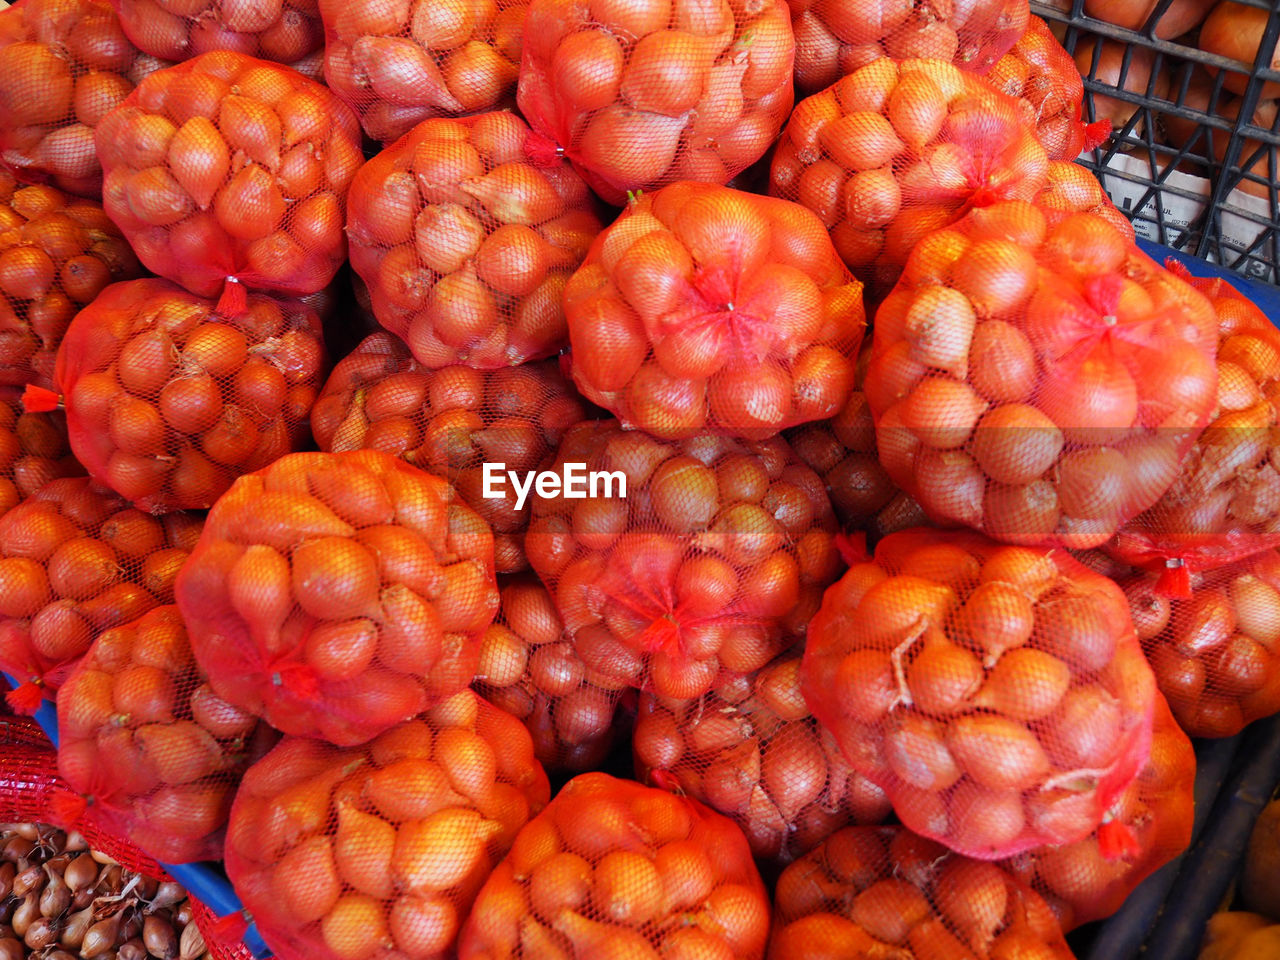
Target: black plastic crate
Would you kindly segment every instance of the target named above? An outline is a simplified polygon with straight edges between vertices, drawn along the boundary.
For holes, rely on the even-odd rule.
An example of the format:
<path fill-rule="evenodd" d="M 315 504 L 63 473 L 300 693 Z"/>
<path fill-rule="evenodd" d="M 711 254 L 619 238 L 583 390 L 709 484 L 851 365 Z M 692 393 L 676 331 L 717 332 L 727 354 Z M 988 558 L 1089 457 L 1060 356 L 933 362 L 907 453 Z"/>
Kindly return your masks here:
<path fill-rule="evenodd" d="M 1195 32 L 1169 41 L 1156 38 L 1156 25 L 1173 0 L 1159 0 L 1142 30 L 1125 29 L 1084 14 L 1084 0 L 1059 0 L 1055 3 L 1031 2 L 1032 11 L 1048 21 L 1080 64 L 1086 93 L 1086 118 L 1096 118 L 1095 95 L 1135 105 L 1134 115 L 1099 148 L 1079 161 L 1094 171 L 1115 203 L 1131 218 L 1139 235 L 1269 283 L 1280 284 L 1280 222 L 1276 186 L 1280 179 L 1280 111 L 1263 126 L 1253 123 L 1254 111 L 1265 101 L 1263 84 L 1280 82 L 1280 72 L 1268 68 L 1280 29 L 1280 4 L 1273 0 L 1237 0 L 1242 5 L 1266 11 L 1268 21 L 1254 64 L 1245 65 L 1197 49 Z M 1123 49 L 1115 77 L 1099 77 L 1099 58 L 1104 40 L 1116 41 Z M 1136 93 L 1124 89 L 1126 78 L 1141 76 L 1140 67 L 1148 57 L 1152 60 L 1149 83 Z M 1219 111 L 1229 103 L 1239 107 L 1236 120 L 1226 119 Z M 1228 78 L 1241 92 L 1239 101 L 1224 85 Z M 1170 122 L 1187 138 L 1171 135 Z"/>

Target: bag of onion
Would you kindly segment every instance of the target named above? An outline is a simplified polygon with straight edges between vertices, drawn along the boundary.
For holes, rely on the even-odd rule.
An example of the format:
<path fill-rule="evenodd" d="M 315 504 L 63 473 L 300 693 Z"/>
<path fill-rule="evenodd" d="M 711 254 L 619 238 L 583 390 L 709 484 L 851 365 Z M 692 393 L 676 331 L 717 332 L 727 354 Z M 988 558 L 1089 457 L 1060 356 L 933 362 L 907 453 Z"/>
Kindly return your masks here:
<path fill-rule="evenodd" d="M 418 717 L 390 728 L 362 747 L 342 749 L 313 740 L 288 737 L 246 772 L 231 811 L 224 856 L 228 877 L 278 960 L 357 960 L 383 954 L 414 960 L 445 960 L 456 955 L 453 944 L 478 892 L 525 825 L 548 804 L 548 778 L 534 758 L 530 738 L 518 722 L 469 691 L 461 691 Z"/>
<path fill-rule="evenodd" d="M 235 790 L 245 769 L 274 745 L 279 736 L 264 723 L 219 698 L 198 671 L 178 609 L 171 605 L 153 608 L 137 620 L 102 632 L 58 691 L 58 773 L 92 807 L 95 826 L 118 833 L 161 862 L 174 863 L 221 859 L 227 819 Z M 68 816 L 73 804 L 59 803 L 59 820 L 64 827 L 75 826 L 80 816 Z"/>
<path fill-rule="evenodd" d="M 288 734 L 322 738 L 343 747 L 360 744 L 468 686 L 474 674 L 481 636 L 497 611 L 498 597 L 493 568 L 493 535 L 485 522 L 458 500 L 447 482 L 382 452 L 364 450 L 339 453 L 298 453 L 284 456 L 260 471 L 240 477 L 212 508 L 200 540 L 177 580 L 176 595 L 196 657 L 219 697 Z"/>
<path fill-rule="evenodd" d="M 1156 683 L 1138 643 L 1121 589 L 1059 550 L 1002 546 L 970 532 L 915 529 L 889 535 L 877 545 L 874 558 L 855 565 L 829 591 L 810 625 L 801 672 L 802 691 L 817 720 L 829 729 L 852 766 L 883 788 L 905 827 L 972 858 L 1000 859 L 1040 845 L 1073 843 L 1092 833 L 1141 767 L 1150 750 Z"/>
<path fill-rule="evenodd" d="M 31 496 L 49 480 L 84 475 L 84 469 L 71 454 L 63 412 L 59 410 L 44 412 L 25 411 L 21 393 L 17 389 L 0 387 L 0 516 Z"/>
<path fill-rule="evenodd" d="M 299 448 L 307 437 L 307 419 L 322 382 L 326 360 L 320 316 L 303 302 L 250 292 L 241 311 L 232 313 L 163 279 L 146 279 L 112 285 L 75 317 L 58 352 L 54 383 L 62 395 L 72 450 L 94 478 L 150 513 L 181 509 L 209 509 L 241 473 L 252 472 Z"/>
<path fill-rule="evenodd" d="M 109 0 L 117 11 L 125 33 L 140 50 L 165 60 L 179 62 L 212 51 L 233 51 L 269 61 L 290 65 L 314 79 L 322 79 L 310 64 L 311 57 L 324 48 L 324 35 L 316 0 L 253 0 Z"/>
<path fill-rule="evenodd" d="M 1208 299 L 1149 258 L 1106 220 L 1091 213 L 1049 214 L 1028 203 L 1013 201 L 974 210 L 957 224 L 929 235 L 914 248 L 901 280 L 877 311 L 872 356 L 863 387 L 876 422 L 878 455 L 888 474 L 940 523 L 963 524 L 1006 542 L 1086 549 L 1103 543 L 1127 520 L 1154 504 L 1176 479 L 1184 456 L 1208 422 L 1216 397 L 1217 322 Z"/>

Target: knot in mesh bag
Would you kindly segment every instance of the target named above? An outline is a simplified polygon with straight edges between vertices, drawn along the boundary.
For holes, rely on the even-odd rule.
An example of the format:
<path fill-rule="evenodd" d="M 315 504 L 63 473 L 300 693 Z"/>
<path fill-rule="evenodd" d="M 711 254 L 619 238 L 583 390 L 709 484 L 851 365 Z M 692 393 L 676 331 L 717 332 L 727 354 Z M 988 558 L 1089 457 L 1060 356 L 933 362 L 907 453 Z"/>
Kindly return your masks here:
<path fill-rule="evenodd" d="M 839 560 L 834 543 L 835 520 L 821 480 L 798 460 L 780 437 L 753 444 L 708 434 L 666 443 L 607 421 L 585 423 L 570 429 L 547 472 L 578 476 L 560 494 L 535 498 L 525 546 L 532 566 L 548 587 L 579 654 L 589 666 L 619 681 L 675 699 L 695 698 L 711 688 L 722 674 L 749 673 L 759 669 L 803 634 L 825 588 L 839 573 Z M 595 496 L 576 495 L 594 485 Z"/>
<path fill-rule="evenodd" d="M 139 277 L 143 270 L 120 231 L 97 202 L 70 196 L 49 185 L 20 186 L 9 172 L 0 168 L 0 229 L 7 245 L 0 252 L 0 385 L 36 385 L 46 389 L 52 388 L 55 353 L 73 317 L 110 283 Z"/>
<path fill-rule="evenodd" d="M 460 362 L 483 370 L 512 365 L 558 353 L 568 341 L 561 299 L 567 281 L 601 228 L 587 185 L 561 160 L 543 161 L 533 150 L 534 136 L 514 114 L 496 112 L 460 120 L 435 119 L 423 122 L 363 166 L 352 183 L 348 229 L 352 266 L 367 284 L 373 312 L 383 326 L 404 340 L 419 363 L 432 369 Z"/>
<path fill-rule="evenodd" d="M 425 960 L 453 958 L 456 938 L 479 890 L 525 825 L 548 804 L 549 780 L 534 757 L 529 736 L 517 721 L 469 691 L 462 691 L 413 719 L 388 729 L 365 746 L 347 749 L 289 736 L 246 772 L 234 802 L 227 831 L 225 865 L 233 886 L 278 960 L 356 960 L 378 956 Z"/>
<path fill-rule="evenodd" d="M 395 336 L 381 331 L 365 339 L 351 354 L 337 364 L 311 414 L 312 431 L 322 451 L 376 449 L 451 480 L 463 501 L 494 527 L 496 571 L 507 574 L 528 568 L 522 540 L 529 516 L 512 485 L 504 483 L 495 494 L 485 477 L 496 470 L 499 476 L 534 471 L 558 446 L 567 428 L 587 418 L 586 405 L 562 375 L 556 359 L 485 371 L 458 364 L 433 370 L 421 366 Z"/>
<path fill-rule="evenodd" d="M 234 314 L 163 279 L 145 279 L 111 286 L 73 320 L 57 356 L 56 387 L 62 392 L 72 449 L 94 478 L 153 514 L 176 509 L 208 509 L 240 474 L 261 468 L 302 445 L 307 436 L 307 418 L 320 386 L 325 358 L 320 316 L 302 302 L 251 293 L 243 310 Z"/>
<path fill-rule="evenodd" d="M 577 772 L 600 767 L 605 761 L 622 724 L 618 704 L 628 686 L 626 682 L 589 666 L 566 633 L 562 621 L 546 588 L 532 576 L 506 578 L 501 587 L 499 614 L 482 639 L 473 689 L 525 724 L 533 740 L 535 755 L 547 769 Z"/>
<path fill-rule="evenodd" d="M 512 0 L 323 0 L 319 7 L 326 31 L 324 69 L 327 85 L 357 112 L 368 137 L 389 144 L 421 122 L 434 117 L 454 117 L 493 109 L 514 100 L 528 2 Z"/>
<path fill-rule="evenodd" d="M 1252 721 L 1280 711 L 1280 551 L 1270 550 L 1202 571 L 1192 569 L 1187 578 L 1187 596 L 1170 598 L 1162 585 L 1163 575 L 1136 572 L 1116 577 L 1127 596 L 1137 634 L 1154 671 L 1157 683 L 1182 728 L 1192 737 L 1222 737 L 1234 735 Z"/>
<path fill-rule="evenodd" d="M 221 859 L 225 828 L 235 789 L 245 769 L 275 743 L 279 736 L 258 720 L 216 696 L 195 663 L 178 609 L 171 605 L 154 608 L 136 621 L 103 631 L 58 691 L 59 775 L 92 806 L 94 824 L 124 836 L 161 862 L 177 863 Z"/>
<path fill-rule="evenodd" d="M 1075 843 L 1032 849 L 999 864 L 1041 894 L 1056 914 L 1065 932 L 1118 911 L 1130 893 L 1150 874 L 1183 852 L 1190 842 L 1194 815 L 1195 752 L 1189 739 L 1176 722 L 1163 695 L 1156 697 L 1151 752 L 1134 781 L 1120 794 L 1093 835 Z"/>
<path fill-rule="evenodd" d="M 183 61 L 212 51 L 232 51 L 270 61 L 294 65 L 323 49 L 324 35 L 316 0 L 174 0 L 110 0 L 128 37 L 140 50 L 168 61 Z M 312 79 L 320 79 L 318 68 L 314 74 Z"/>
<path fill-rule="evenodd" d="M 547 957 L 623 957 L 645 960 L 676 956 L 711 956 L 737 960 L 763 960 L 769 923 L 769 901 L 742 831 L 731 821 L 692 799 L 597 773 L 585 773 L 569 781 L 540 815 L 520 830 L 510 851 L 482 887 L 459 940 L 458 960 L 505 956 L 516 960 L 540 960 Z"/>
<path fill-rule="evenodd" d="M 533 0 L 526 19 L 517 104 L 535 131 L 554 142 L 605 201 L 620 206 L 631 191 L 652 190 L 682 179 L 723 185 L 763 156 L 775 140 L 793 105 L 793 36 L 785 0 L 755 0 L 745 3 L 722 0 L 643 0 L 630 4 L 568 0 Z"/>
<path fill-rule="evenodd" d="M 1006 199 L 1031 200 L 1043 186 L 1049 159 L 1018 101 L 997 90 L 988 81 L 942 61 L 878 59 L 797 105 L 772 159 L 770 194 L 799 202 L 822 219 L 841 258 L 878 301 L 894 285 L 916 241 L 958 219 L 968 209 Z"/>
<path fill-rule="evenodd" d="M 216 51 L 151 74 L 97 128 L 96 142 L 104 173 L 103 204 L 148 269 L 201 296 L 218 296 L 232 279 L 256 289 L 292 295 L 312 294 L 328 284 L 345 257 L 346 190 L 362 160 L 359 125 L 351 110 L 323 86 L 290 68 L 231 51 Z"/>
<path fill-rule="evenodd" d="M 830 730 L 852 766 L 884 789 L 904 826 L 967 856 L 997 860 L 1040 845 L 1070 843 L 1091 834 L 1143 764 L 1150 748 L 1155 681 L 1135 637 L 1123 594 L 1116 585 L 1058 550 L 1005 547 L 968 532 L 912 530 L 890 535 L 877 544 L 874 560 L 855 565 L 828 592 L 810 627 L 801 672 L 803 694 L 816 719 Z"/>
<path fill-rule="evenodd" d="M 20 394 L 15 388 L 0 388 L 0 516 L 34 494 L 44 484 L 53 479 L 83 475 L 84 469 L 71 454 L 63 411 L 25 412 Z"/>
<path fill-rule="evenodd" d="M 1182 459 L 1207 423 L 1215 402 L 1217 324 L 1209 300 L 1144 254 L 1104 219 L 1086 212 L 1048 218 L 1031 203 L 1009 202 L 970 212 L 962 222 L 928 236 L 914 249 L 901 280 L 877 312 L 872 354 L 864 387 L 876 424 L 879 457 L 888 474 L 940 523 L 965 524 L 1006 542 L 1088 548 L 1108 541 L 1123 522 L 1154 504 L 1178 477 Z"/>
<path fill-rule="evenodd" d="M 39 706 L 41 690 L 51 696 L 97 635 L 109 628 L 133 621 L 156 606 L 173 603 L 174 579 L 191 550 L 202 521 L 194 515 L 173 514 L 160 519 L 141 512 L 84 477 L 52 479 L 31 496 L 0 517 L 0 668 L 23 683 L 9 698 L 10 706 L 31 713 Z"/>
<path fill-rule="evenodd" d="M 1209 299 L 1216 315 L 1218 384 L 1211 422 L 1192 447 L 1171 487 L 1148 509 L 1122 526 L 1106 549 L 1117 558 L 1163 576 L 1159 588 L 1170 596 L 1187 597 L 1190 572 L 1207 569 L 1280 545 L 1280 437 L 1280 333 L 1259 308 L 1222 279 L 1192 278 L 1176 260 L 1166 265 Z"/>
<path fill-rule="evenodd" d="M 775 896 L 773 933 L 768 954 L 769 960 L 803 960 L 821 957 L 875 956 L 891 960 L 973 960 L 980 957 L 1073 960 L 1052 910 L 1032 888 L 995 864 L 969 860 L 897 826 L 845 828 L 786 869 L 779 879 Z"/>
<path fill-rule="evenodd" d="M 565 290 L 564 302 L 572 345 L 572 375 L 585 396 L 616 414 L 627 425 L 661 438 L 688 437 L 706 430 L 757 440 L 774 435 L 785 427 L 834 415 L 852 388 L 853 364 L 865 324 L 861 287 L 845 270 L 817 218 L 798 205 L 712 185 L 683 181 L 637 199 L 598 239 Z"/>
<path fill-rule="evenodd" d="M 887 56 L 896 60 L 928 58 L 953 62 L 960 69 L 984 75 L 1000 61 L 1038 18 L 1030 17 L 1028 4 L 1022 0 L 973 0 L 964 3 L 936 2 L 932 0 L 789 0 L 796 44 L 795 71 L 796 86 L 804 95 L 817 92 L 869 63 Z"/>
<path fill-rule="evenodd" d="M 0 161 L 30 182 L 50 180 L 58 187 L 83 196 L 99 198 L 104 177 L 94 143 L 96 127 L 111 109 L 124 100 L 148 73 L 167 64 L 142 54 L 128 39 L 109 0 L 20 0 L 0 11 Z"/>
<path fill-rule="evenodd" d="M 467 686 L 474 674 L 480 638 L 496 612 L 498 598 L 493 569 L 493 538 L 486 523 L 457 499 L 447 482 L 381 452 L 291 453 L 258 472 L 240 477 L 213 507 L 198 545 L 179 576 L 176 594 L 197 659 L 220 697 L 291 735 L 323 738 L 344 747 L 361 743 Z"/>
<path fill-rule="evenodd" d="M 802 696 L 800 682 L 801 649 L 795 647 L 753 675 L 732 677 L 694 700 L 673 701 L 649 692 L 641 694 L 633 742 L 637 771 L 647 782 L 687 794 L 729 817 L 742 828 L 757 859 L 780 867 L 809 851 L 834 831 L 847 825 L 882 823 L 892 811 L 883 790 L 850 767 L 831 735 L 816 722 Z"/>

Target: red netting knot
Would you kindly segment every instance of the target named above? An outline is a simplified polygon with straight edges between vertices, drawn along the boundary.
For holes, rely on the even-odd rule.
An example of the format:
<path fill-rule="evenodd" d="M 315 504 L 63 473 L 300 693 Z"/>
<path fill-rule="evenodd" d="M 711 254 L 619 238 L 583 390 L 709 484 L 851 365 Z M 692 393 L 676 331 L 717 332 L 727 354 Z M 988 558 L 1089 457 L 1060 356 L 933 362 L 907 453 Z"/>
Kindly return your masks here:
<path fill-rule="evenodd" d="M 244 315 L 248 311 L 247 296 L 244 286 L 236 277 L 229 276 L 224 279 L 223 289 L 215 308 L 215 313 L 224 318 L 232 318 Z"/>
<path fill-rule="evenodd" d="M 291 696 L 300 700 L 311 701 L 319 699 L 320 694 L 318 680 L 313 670 L 305 664 L 295 663 L 281 667 L 272 674 L 272 684 L 285 690 Z"/>
<path fill-rule="evenodd" d="M 528 160 L 537 167 L 552 167 L 561 163 L 564 157 L 564 149 L 552 139 L 534 131 L 530 131 L 526 136 L 523 143 L 523 150 Z"/>
<path fill-rule="evenodd" d="M 1164 565 L 1154 587 L 1156 593 L 1164 597 L 1174 599 L 1189 599 L 1192 595 L 1190 576 L 1190 569 L 1182 558 L 1173 557 L 1166 559 Z"/>
<path fill-rule="evenodd" d="M 1098 148 L 1111 136 L 1112 128 L 1111 122 L 1106 119 L 1102 119 L 1086 124 L 1084 130 L 1085 134 L 1083 150 L 1093 150 Z"/>
<path fill-rule="evenodd" d="M 1111 814 L 1107 814 L 1097 831 L 1100 854 L 1107 860 L 1130 859 L 1140 854 L 1141 848 L 1138 837 L 1131 826 L 1111 818 Z"/>
<path fill-rule="evenodd" d="M 679 627 L 671 615 L 663 615 L 650 623 L 641 634 L 639 641 L 643 650 L 651 653 L 666 650 L 674 651 L 678 650 L 679 638 Z"/>
<path fill-rule="evenodd" d="M 6 694 L 5 699 L 10 708 L 19 715 L 33 716 L 43 703 L 43 692 L 39 680 L 28 680 Z"/>
<path fill-rule="evenodd" d="M 68 790 L 55 792 L 49 799 L 50 814 L 53 822 L 65 830 L 71 829 L 80 822 L 88 807 L 92 802 L 92 798 Z"/>
<path fill-rule="evenodd" d="M 47 412 L 59 409 L 62 405 L 62 396 L 56 392 L 29 383 L 24 390 L 22 398 L 23 407 L 26 412 Z"/>

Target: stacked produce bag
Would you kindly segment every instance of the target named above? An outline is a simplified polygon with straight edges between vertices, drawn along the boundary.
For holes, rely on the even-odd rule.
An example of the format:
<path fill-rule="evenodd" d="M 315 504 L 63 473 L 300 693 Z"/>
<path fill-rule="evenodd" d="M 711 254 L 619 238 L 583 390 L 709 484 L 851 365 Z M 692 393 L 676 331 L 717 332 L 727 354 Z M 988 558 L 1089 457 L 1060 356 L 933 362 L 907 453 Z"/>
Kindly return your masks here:
<path fill-rule="evenodd" d="M 1147 258 L 1124 217 L 1072 158 L 1107 132 L 1083 117 L 1080 75 L 1025 0 L 826 2 L 691 0 L 361 0 L 246 4 L 237 0 L 21 0 L 0 18 L 0 521 L 0 657 L 15 712 L 57 704 L 59 796 L 44 816 L 60 829 L 116 833 L 164 864 L 220 859 L 248 918 L 280 960 L 949 958 L 1070 957 L 1064 933 L 1107 914 L 1190 841 L 1194 736 L 1224 736 L 1280 708 L 1280 479 L 1274 450 L 1280 335 L 1244 296 Z M 234 915 L 203 929 L 215 957 L 240 949 Z M 65 906 L 37 919 L 63 931 L 80 916 Z"/>

